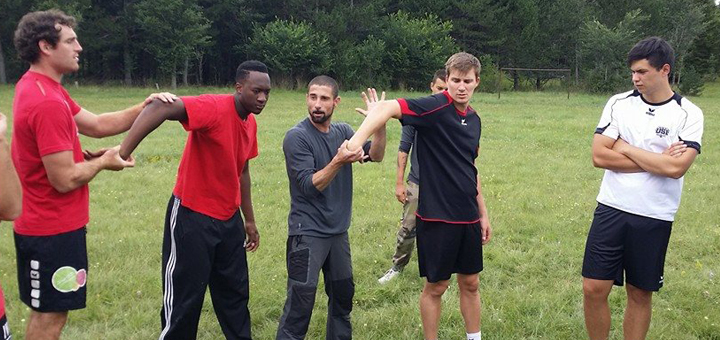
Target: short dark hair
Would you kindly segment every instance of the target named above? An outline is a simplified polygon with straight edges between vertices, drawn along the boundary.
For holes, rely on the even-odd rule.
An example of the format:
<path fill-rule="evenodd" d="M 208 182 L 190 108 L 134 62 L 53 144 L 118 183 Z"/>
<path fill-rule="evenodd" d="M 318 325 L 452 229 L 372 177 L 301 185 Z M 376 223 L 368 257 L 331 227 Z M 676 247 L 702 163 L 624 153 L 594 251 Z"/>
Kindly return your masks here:
<path fill-rule="evenodd" d="M 436 79 L 439 79 L 445 81 L 447 77 L 447 73 L 445 69 L 443 68 L 444 69 L 439 69 L 435 72 L 431 82 L 435 82 Z"/>
<path fill-rule="evenodd" d="M 333 96 L 333 98 L 337 98 L 339 91 L 339 86 L 336 80 L 331 77 L 324 75 L 319 75 L 314 78 L 309 82 L 308 87 L 308 91 L 311 86 L 315 85 L 322 86 L 326 86 L 331 88 Z"/>
<path fill-rule="evenodd" d="M 242 83 L 246 79 L 249 72 L 254 71 L 268 74 L 268 69 L 266 65 L 260 61 L 254 60 L 249 60 L 245 61 L 238 66 L 235 79 L 237 83 Z"/>
<path fill-rule="evenodd" d="M 662 68 L 667 63 L 672 71 L 674 67 L 675 57 L 675 53 L 673 48 L 666 41 L 659 37 L 649 37 L 635 44 L 628 54 L 627 59 L 627 64 L 629 68 L 637 60 L 647 59 L 650 65 L 654 67 L 658 70 Z"/>
<path fill-rule="evenodd" d="M 29 13 L 23 16 L 20 21 L 14 34 L 14 44 L 20 58 L 25 61 L 31 63 L 35 63 L 40 57 L 39 41 L 43 40 L 55 47 L 60 38 L 60 33 L 61 29 L 56 28 L 57 24 L 73 28 L 76 26 L 76 19 L 57 9 L 52 9 L 45 11 L 38 11 Z"/>

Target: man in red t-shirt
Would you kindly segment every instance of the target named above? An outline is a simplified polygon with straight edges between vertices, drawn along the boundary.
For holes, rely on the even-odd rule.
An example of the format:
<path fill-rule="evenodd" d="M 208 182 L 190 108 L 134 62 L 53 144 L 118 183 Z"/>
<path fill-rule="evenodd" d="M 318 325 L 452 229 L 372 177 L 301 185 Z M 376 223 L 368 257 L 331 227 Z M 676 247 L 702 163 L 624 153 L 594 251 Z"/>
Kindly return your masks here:
<path fill-rule="evenodd" d="M 120 157 L 127 159 L 143 138 L 166 120 L 178 120 L 189 133 L 178 171 L 177 181 L 167 209 L 163 247 L 163 291 L 164 295 L 161 319 L 162 330 L 159 339 L 195 339 L 204 296 L 208 284 L 219 323 L 227 339 L 251 339 L 249 306 L 249 284 L 246 251 L 254 251 L 259 245 L 259 236 L 255 224 L 250 187 L 249 160 L 258 155 L 256 123 L 253 114 L 259 114 L 267 102 L 271 86 L 266 65 L 258 61 L 245 61 L 237 68 L 235 94 L 182 97 L 171 105 L 150 104 L 141 113 L 120 146 Z"/>
<path fill-rule="evenodd" d="M 22 194 L 21 185 L 11 160 L 9 144 L 6 138 L 7 124 L 6 117 L 0 112 L 0 220 L 13 220 L 19 216 L 21 212 L 21 198 Z M 5 308 L 4 295 L 0 286 L 0 340 L 6 340 L 11 339 L 9 328 L 5 312 Z"/>
<path fill-rule="evenodd" d="M 22 59 L 31 65 L 16 85 L 13 107 L 13 130 L 12 157 L 23 188 L 23 211 L 14 225 L 20 299 L 32 309 L 28 322 L 26 338 L 35 340 L 58 339 L 67 320 L 68 310 L 85 308 L 86 296 L 87 255 L 85 236 L 85 227 L 89 221 L 89 202 L 88 183 L 101 170 L 121 170 L 134 165 L 134 160 L 124 160 L 118 156 L 119 146 L 94 152 L 82 152 L 78 134 L 99 138 L 118 134 L 127 130 L 145 105 L 157 97 L 164 101 L 173 101 L 174 95 L 168 94 L 152 95 L 142 103 L 121 111 L 100 115 L 96 115 L 80 107 L 61 85 L 62 75 L 77 71 L 79 67 L 79 55 L 82 50 L 74 31 L 75 19 L 56 10 L 27 13 L 19 22 L 14 38 L 15 47 Z"/>

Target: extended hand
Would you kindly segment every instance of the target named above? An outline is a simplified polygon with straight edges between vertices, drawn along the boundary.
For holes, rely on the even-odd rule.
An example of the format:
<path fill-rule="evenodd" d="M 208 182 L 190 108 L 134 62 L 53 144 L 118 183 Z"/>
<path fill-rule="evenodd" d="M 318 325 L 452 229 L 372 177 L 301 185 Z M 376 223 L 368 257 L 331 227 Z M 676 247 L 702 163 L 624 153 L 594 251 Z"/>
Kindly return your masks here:
<path fill-rule="evenodd" d="M 256 225 L 254 221 L 245 221 L 245 228 L 246 236 L 245 247 L 247 251 L 254 252 L 259 246 L 259 233 L 257 229 Z"/>
<path fill-rule="evenodd" d="M 119 152 L 120 147 L 119 145 L 110 149 L 106 150 L 100 158 L 104 163 L 104 169 L 116 171 L 122 170 L 127 167 L 134 167 L 135 161 L 131 155 L 128 160 L 124 160 L 120 157 Z"/>
<path fill-rule="evenodd" d="M 167 92 L 163 92 L 161 93 L 153 93 L 148 96 L 145 100 L 143 104 L 143 108 L 144 107 L 151 103 L 154 99 L 158 99 L 164 103 L 171 103 L 178 99 L 179 98 L 175 95 L 171 93 Z"/>
<path fill-rule="evenodd" d="M 380 98 L 378 99 L 377 91 L 373 88 L 367 88 L 367 95 L 365 91 L 361 93 L 361 96 L 366 105 L 366 110 L 359 108 L 354 109 L 363 116 L 367 116 L 367 113 L 380 101 L 385 101 L 385 92 L 383 91 Z"/>
<path fill-rule="evenodd" d="M 88 161 L 95 158 L 99 157 L 106 153 L 109 149 L 107 148 L 102 148 L 96 151 L 84 150 L 83 155 L 85 160 Z"/>

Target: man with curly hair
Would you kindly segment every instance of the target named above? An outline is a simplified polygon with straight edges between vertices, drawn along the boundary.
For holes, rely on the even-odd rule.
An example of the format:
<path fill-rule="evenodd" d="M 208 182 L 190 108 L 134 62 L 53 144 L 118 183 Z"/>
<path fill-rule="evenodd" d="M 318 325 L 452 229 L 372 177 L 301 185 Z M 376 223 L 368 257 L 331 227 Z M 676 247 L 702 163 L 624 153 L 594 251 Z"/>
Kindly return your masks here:
<path fill-rule="evenodd" d="M 23 212 L 15 221 L 14 230 L 17 258 L 20 299 L 32 309 L 28 319 L 26 338 L 35 340 L 58 339 L 67 320 L 69 310 L 83 309 L 86 302 L 86 277 L 87 273 L 86 226 L 89 221 L 89 198 L 88 183 L 102 170 L 120 170 L 134 165 L 134 160 L 124 160 L 118 155 L 119 146 L 94 152 L 83 153 L 78 134 L 99 138 L 115 135 L 127 131 L 144 106 L 156 97 L 166 102 L 175 100 L 174 94 L 152 94 L 143 102 L 118 112 L 96 115 L 80 107 L 61 85 L 63 75 L 77 71 L 82 50 L 74 31 L 75 19 L 58 10 L 30 12 L 22 18 L 15 32 L 14 43 L 21 59 L 29 63 L 30 67 L 16 85 L 13 107 L 14 122 L 12 150 L 12 157 L 23 188 Z"/>

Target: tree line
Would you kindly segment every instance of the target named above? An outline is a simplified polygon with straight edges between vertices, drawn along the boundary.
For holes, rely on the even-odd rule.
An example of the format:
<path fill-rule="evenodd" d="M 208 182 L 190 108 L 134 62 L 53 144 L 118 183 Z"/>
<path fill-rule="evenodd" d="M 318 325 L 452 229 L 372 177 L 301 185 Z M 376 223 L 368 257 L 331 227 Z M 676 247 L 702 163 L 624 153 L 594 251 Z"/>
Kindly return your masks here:
<path fill-rule="evenodd" d="M 373 86 L 401 89 L 425 89 L 432 73 L 441 66 L 450 54 L 462 50 L 475 54 L 483 63 L 481 90 L 494 91 L 497 78 L 513 89 L 542 88 L 550 79 L 559 79 L 585 91 L 610 92 L 629 87 L 629 75 L 624 58 L 634 43 L 647 36 L 660 36 L 669 41 L 676 50 L 677 60 L 672 82 L 685 94 L 699 94 L 705 81 L 714 80 L 720 70 L 720 8 L 711 0 L 278 0 L 1 0 L 0 5 L 0 83 L 15 82 L 28 67 L 16 55 L 13 44 L 13 33 L 21 16 L 30 11 L 58 8 L 79 19 L 77 30 L 83 49 L 80 71 L 69 78 L 86 83 L 137 85 L 226 85 L 233 81 L 234 70 L 241 61 L 252 58 L 264 61 L 269 67 L 275 84 L 287 88 L 301 87 L 316 74 L 328 74 L 337 78 L 345 89 Z M 507 67 L 569 69 L 570 73 L 519 71 L 504 72 L 498 77 L 498 69 Z"/>

